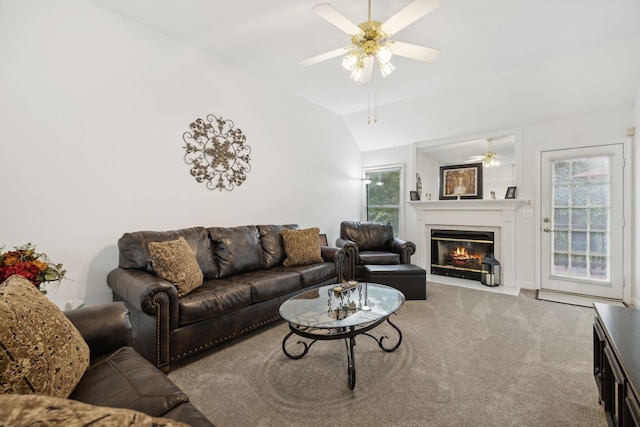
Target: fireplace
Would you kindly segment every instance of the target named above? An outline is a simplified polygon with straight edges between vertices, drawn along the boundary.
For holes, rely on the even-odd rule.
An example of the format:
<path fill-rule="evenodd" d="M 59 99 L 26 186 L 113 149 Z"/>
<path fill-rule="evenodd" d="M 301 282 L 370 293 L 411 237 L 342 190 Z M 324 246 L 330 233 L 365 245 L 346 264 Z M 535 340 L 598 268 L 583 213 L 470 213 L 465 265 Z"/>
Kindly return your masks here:
<path fill-rule="evenodd" d="M 431 229 L 431 274 L 479 281 L 481 274 L 481 264 L 485 257 L 494 252 L 494 233 L 487 231 L 455 230 Z"/>

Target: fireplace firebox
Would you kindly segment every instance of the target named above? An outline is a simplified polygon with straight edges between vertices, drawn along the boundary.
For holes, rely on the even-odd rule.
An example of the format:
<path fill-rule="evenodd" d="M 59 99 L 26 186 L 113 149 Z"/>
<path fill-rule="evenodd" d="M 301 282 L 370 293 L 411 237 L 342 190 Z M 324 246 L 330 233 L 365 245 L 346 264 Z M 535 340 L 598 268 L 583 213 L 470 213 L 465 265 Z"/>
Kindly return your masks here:
<path fill-rule="evenodd" d="M 447 230 L 431 229 L 431 274 L 480 281 L 482 262 L 487 255 L 494 253 L 494 233 L 486 231 L 456 230 Z"/>

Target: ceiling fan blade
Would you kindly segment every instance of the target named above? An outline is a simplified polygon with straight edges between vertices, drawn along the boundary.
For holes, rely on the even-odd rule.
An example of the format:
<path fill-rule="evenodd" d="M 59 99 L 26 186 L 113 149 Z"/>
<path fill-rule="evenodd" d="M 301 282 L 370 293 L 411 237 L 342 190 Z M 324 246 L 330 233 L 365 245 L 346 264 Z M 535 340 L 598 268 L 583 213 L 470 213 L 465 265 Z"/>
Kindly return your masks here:
<path fill-rule="evenodd" d="M 317 55 L 310 58 L 304 60 L 300 62 L 300 65 L 305 66 L 310 66 L 341 55 L 346 55 L 349 51 L 348 47 L 342 47 L 337 49 Z"/>
<path fill-rule="evenodd" d="M 402 42 L 392 41 L 389 46 L 393 54 L 396 55 L 405 57 L 416 60 L 427 62 L 431 62 L 437 59 L 440 55 L 440 51 L 436 49 L 421 46 Z"/>
<path fill-rule="evenodd" d="M 416 0 L 410 4 L 383 23 L 381 27 L 383 31 L 389 35 L 393 35 L 431 12 L 441 6 L 441 0 Z"/>
<path fill-rule="evenodd" d="M 314 6 L 312 10 L 318 15 L 349 35 L 354 35 L 360 33 L 361 29 L 354 23 L 328 3 L 322 3 Z"/>

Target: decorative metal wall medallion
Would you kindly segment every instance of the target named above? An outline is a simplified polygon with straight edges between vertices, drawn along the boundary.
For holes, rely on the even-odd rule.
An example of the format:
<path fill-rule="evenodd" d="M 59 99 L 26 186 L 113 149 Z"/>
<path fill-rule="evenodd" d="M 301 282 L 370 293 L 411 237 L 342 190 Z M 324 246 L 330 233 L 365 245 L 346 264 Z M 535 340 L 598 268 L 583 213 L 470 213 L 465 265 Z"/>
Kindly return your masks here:
<path fill-rule="evenodd" d="M 199 118 L 190 124 L 191 132 L 184 132 L 183 139 L 186 144 L 185 162 L 192 166 L 190 172 L 199 183 L 205 182 L 208 189 L 224 189 L 230 191 L 244 182 L 246 178 L 246 173 L 250 172 L 250 159 L 251 147 L 245 144 L 246 138 L 240 129 L 234 129 L 234 121 L 221 119 L 211 114 L 206 116 L 206 120 Z"/>

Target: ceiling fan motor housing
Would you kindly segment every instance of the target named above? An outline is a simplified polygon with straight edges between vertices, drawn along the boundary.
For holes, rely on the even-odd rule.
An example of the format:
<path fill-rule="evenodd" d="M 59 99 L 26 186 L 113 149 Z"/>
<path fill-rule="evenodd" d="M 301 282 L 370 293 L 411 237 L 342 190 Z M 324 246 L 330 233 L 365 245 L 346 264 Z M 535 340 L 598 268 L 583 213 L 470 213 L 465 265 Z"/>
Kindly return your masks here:
<path fill-rule="evenodd" d="M 359 25 L 362 31 L 361 33 L 352 36 L 352 43 L 360 48 L 367 55 L 375 55 L 376 53 L 384 43 L 389 36 L 381 29 L 381 23 L 377 21 L 368 21 Z"/>

